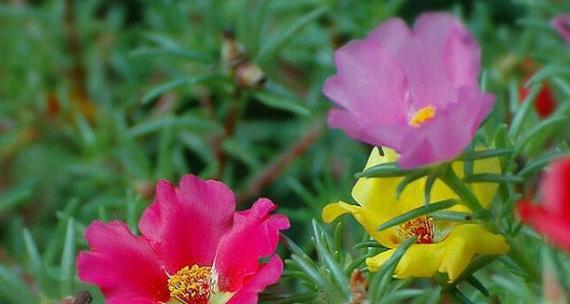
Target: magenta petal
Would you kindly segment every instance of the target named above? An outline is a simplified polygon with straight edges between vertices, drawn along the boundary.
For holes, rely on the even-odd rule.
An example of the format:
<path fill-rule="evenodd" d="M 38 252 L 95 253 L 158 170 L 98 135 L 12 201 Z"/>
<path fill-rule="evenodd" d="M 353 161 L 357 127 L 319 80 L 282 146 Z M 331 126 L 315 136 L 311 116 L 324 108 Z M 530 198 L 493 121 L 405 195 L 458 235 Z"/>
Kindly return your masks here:
<path fill-rule="evenodd" d="M 256 201 L 250 209 L 236 213 L 234 219 L 234 225 L 231 230 L 224 236 L 220 242 L 213 268 L 218 278 L 218 287 L 223 292 L 236 292 L 245 286 L 249 280 L 253 279 L 255 275 L 263 269 L 259 259 L 270 257 L 274 255 L 278 244 L 280 231 L 289 228 L 289 221 L 284 215 L 273 215 L 269 214 L 277 207 L 270 200 L 263 198 Z"/>
<path fill-rule="evenodd" d="M 494 95 L 484 93 L 473 87 L 463 87 L 458 90 L 458 103 L 448 108 L 447 111 L 438 115 L 419 129 L 408 128 L 407 137 L 404 141 L 408 143 L 401 153 L 401 157 L 399 163 L 401 167 L 407 169 L 429 164 L 447 161 L 453 158 L 462 152 L 469 144 L 483 121 L 492 109 L 494 100 Z"/>
<path fill-rule="evenodd" d="M 268 263 L 262 266 L 258 273 L 254 275 L 251 279 L 244 283 L 243 287 L 233 296 L 227 304 L 253 304 L 258 303 L 258 294 L 264 290 L 268 286 L 277 283 L 283 271 L 283 261 L 275 254 Z"/>
<path fill-rule="evenodd" d="M 167 277 L 160 264 L 149 242 L 143 237 L 136 237 L 124 223 L 116 221 L 106 224 L 96 220 L 85 231 L 85 237 L 92 250 L 80 252 L 77 264 L 78 274 L 82 280 L 99 286 L 102 292 L 107 298 L 108 303 L 132 303 L 120 300 L 135 297 L 139 299 L 137 303 L 156 303 L 160 301 L 169 301 L 169 292 L 167 288 Z"/>
<path fill-rule="evenodd" d="M 426 57 L 437 62 L 442 62 L 448 80 L 456 90 L 463 85 L 476 86 L 480 68 L 480 49 L 476 41 L 473 37 L 465 28 L 458 19 L 451 15 L 443 13 L 424 13 L 416 21 L 414 27 L 414 31 L 422 44 Z"/>
<path fill-rule="evenodd" d="M 561 36 L 565 39 L 566 43 L 570 44 L 570 14 L 562 14 L 553 18 L 551 22 L 553 27 L 558 31 Z"/>
<path fill-rule="evenodd" d="M 387 21 L 373 31 L 370 35 L 383 46 L 396 61 L 403 71 L 408 86 L 410 97 L 410 101 L 415 110 L 428 105 L 434 105 L 438 107 L 454 99 L 453 92 L 451 87 L 445 75 L 442 56 L 428 56 L 432 53 L 427 52 L 422 42 L 418 37 L 416 33 L 412 32 L 402 19 L 397 18 Z M 405 107 L 406 105 L 400 103 L 399 107 Z M 388 73 L 385 77 L 391 77 Z"/>
<path fill-rule="evenodd" d="M 378 27 L 363 40 L 354 41 L 335 52 L 335 58 L 338 74 L 327 79 L 323 89 L 324 94 L 342 107 L 329 112 L 329 126 L 343 129 L 349 136 L 373 145 L 390 147 L 400 153 L 400 165 L 406 169 L 454 159 L 471 142 L 479 126 L 492 107 L 493 97 L 480 91 L 478 85 L 480 50 L 477 42 L 455 16 L 442 13 L 427 13 L 420 16 L 412 31 L 402 19 L 390 19 Z"/>
<path fill-rule="evenodd" d="M 235 209 L 235 199 L 231 190 L 221 182 L 210 180 L 205 181 L 193 175 L 187 175 L 181 179 L 178 190 L 167 181 L 160 181 L 157 185 L 157 196 L 155 201 L 144 213 L 139 224 L 142 234 L 151 240 L 164 264 L 168 273 L 175 273 L 183 267 L 194 264 L 203 265 L 212 265 L 219 240 L 231 227 L 233 214 Z"/>
<path fill-rule="evenodd" d="M 354 41 L 335 52 L 335 60 L 338 70 L 338 74 L 327 79 L 323 87 L 324 94 L 343 108 L 359 116 L 370 116 L 387 123 L 406 121 L 406 111 L 399 105 L 405 101 L 405 80 L 402 71 L 387 51 L 382 48 L 379 43 L 370 38 Z"/>
<path fill-rule="evenodd" d="M 368 121 L 370 117 L 361 117 L 347 111 L 339 109 L 333 109 L 329 112 L 328 121 L 329 125 L 333 128 L 342 128 L 349 136 L 373 145 L 389 146 L 397 149 L 402 146 L 403 137 L 400 131 L 402 128 L 402 124 L 384 125 L 380 129 L 374 121 Z"/>

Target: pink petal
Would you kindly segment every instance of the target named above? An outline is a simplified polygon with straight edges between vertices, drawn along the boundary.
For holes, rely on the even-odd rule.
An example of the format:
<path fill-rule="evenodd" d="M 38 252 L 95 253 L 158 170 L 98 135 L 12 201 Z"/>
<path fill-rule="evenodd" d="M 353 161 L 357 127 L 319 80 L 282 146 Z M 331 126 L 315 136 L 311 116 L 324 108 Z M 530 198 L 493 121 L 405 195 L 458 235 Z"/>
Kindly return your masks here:
<path fill-rule="evenodd" d="M 268 286 L 277 283 L 283 271 L 283 263 L 279 256 L 274 255 L 269 262 L 262 267 L 259 272 L 246 282 L 245 282 L 243 287 L 231 298 L 228 304 L 253 304 L 258 303 L 258 294 L 264 290 Z"/>
<path fill-rule="evenodd" d="M 110 303 L 132 303 L 120 300 L 136 296 L 140 300 L 136 303 L 156 303 L 160 301 L 169 301 L 169 292 L 167 288 L 167 278 L 149 242 L 143 237 L 136 237 L 123 222 L 116 221 L 106 224 L 97 220 L 86 229 L 85 236 L 91 250 L 81 252 L 77 262 L 78 273 L 81 280 L 91 283 L 99 287 Z"/>
<path fill-rule="evenodd" d="M 349 136 L 373 145 L 385 146 L 389 146 L 397 149 L 402 146 L 403 137 L 400 131 L 402 129 L 402 125 L 386 125 L 378 126 L 378 122 L 370 121 L 370 117 L 364 116 L 358 116 L 353 113 L 339 109 L 332 109 L 329 113 L 328 120 L 329 126 L 333 128 L 340 128 Z"/>
<path fill-rule="evenodd" d="M 562 14 L 555 17 L 551 20 L 552 26 L 558 31 L 561 36 L 565 39 L 566 43 L 570 44 L 570 14 Z"/>
<path fill-rule="evenodd" d="M 448 161 L 454 158 L 458 155 L 468 146 L 478 129 L 480 125 L 492 108 L 494 100 L 494 96 L 480 92 L 478 88 L 472 87 L 463 87 L 458 90 L 458 102 L 443 112 L 438 112 L 433 120 L 425 123 L 419 129 L 409 128 L 404 141 L 408 145 L 401 149 L 401 156 L 399 163 L 401 167 L 407 169 L 434 163 Z"/>
<path fill-rule="evenodd" d="M 234 225 L 231 230 L 224 236 L 220 242 L 213 268 L 218 277 L 218 285 L 221 291 L 225 291 L 236 292 L 242 288 L 262 269 L 262 265 L 259 263 L 259 259 L 274 256 L 279 239 L 280 230 L 289 229 L 289 222 L 286 216 L 278 215 L 269 215 L 276 207 L 270 200 L 263 198 L 256 201 L 250 209 L 236 213 L 234 219 Z"/>
<path fill-rule="evenodd" d="M 411 102 L 416 110 L 428 105 L 434 105 L 440 108 L 448 102 L 454 100 L 454 93 L 445 75 L 442 56 L 430 56 L 431 52 L 428 52 L 422 42 L 417 36 L 417 34 L 411 31 L 404 21 L 398 18 L 394 18 L 385 22 L 373 31 L 370 36 L 381 44 L 397 62 L 404 72 L 410 93 Z M 400 104 L 400 108 L 406 105 Z"/>
<path fill-rule="evenodd" d="M 477 82 L 480 66 L 480 49 L 477 42 L 456 17 L 443 13 L 424 13 L 415 21 L 414 31 L 418 38 L 422 43 L 425 54 L 424 58 L 438 62 L 443 62 L 444 72 L 447 77 L 446 81 L 450 82 L 455 90 L 464 85 L 473 86 L 478 86 Z"/>
<path fill-rule="evenodd" d="M 399 106 L 405 102 L 405 80 L 402 71 L 387 51 L 382 48 L 378 42 L 370 38 L 353 41 L 335 52 L 335 58 L 338 74 L 327 79 L 323 87 L 324 94 L 343 108 L 361 116 L 373 117 L 386 123 L 394 123 L 400 121 L 407 121 L 405 108 Z"/>
<path fill-rule="evenodd" d="M 212 265 L 216 249 L 221 238 L 231 227 L 235 204 L 235 198 L 230 189 L 223 183 L 212 180 L 204 180 L 192 175 L 187 175 L 181 179 L 179 188 L 177 189 L 167 181 L 160 181 L 157 185 L 157 196 L 155 201 L 144 213 L 139 224 L 142 234 L 151 240 L 156 248 L 158 254 L 163 261 L 166 269 L 171 274 L 186 266 L 195 264 L 202 265 Z"/>

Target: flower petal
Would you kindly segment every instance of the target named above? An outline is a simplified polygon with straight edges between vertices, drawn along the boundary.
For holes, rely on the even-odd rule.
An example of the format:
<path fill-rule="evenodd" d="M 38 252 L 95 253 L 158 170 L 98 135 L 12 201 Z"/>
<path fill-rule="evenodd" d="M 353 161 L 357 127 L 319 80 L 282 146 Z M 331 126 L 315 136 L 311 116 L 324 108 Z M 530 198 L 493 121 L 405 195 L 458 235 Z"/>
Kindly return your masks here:
<path fill-rule="evenodd" d="M 334 56 L 338 74 L 327 79 L 323 87 L 323 91 L 325 95 L 343 108 L 353 113 L 359 117 L 373 117 L 387 124 L 391 124 L 401 121 L 407 121 L 406 113 L 400 104 L 405 102 L 405 79 L 401 69 L 391 57 L 389 53 L 374 39 L 367 37 L 366 39 L 354 41 L 336 51 Z"/>
<path fill-rule="evenodd" d="M 558 31 L 561 36 L 565 39 L 566 43 L 570 44 L 570 14 L 562 14 L 555 17 L 551 20 L 551 22 L 552 26 Z"/>
<path fill-rule="evenodd" d="M 283 263 L 280 257 L 276 255 L 274 255 L 269 262 L 262 267 L 257 274 L 256 274 L 249 280 L 243 286 L 230 300 L 227 304 L 254 304 L 258 303 L 258 293 L 262 292 L 267 286 L 277 283 L 283 270 Z"/>
<path fill-rule="evenodd" d="M 529 202 L 524 201 L 518 204 L 518 213 L 522 220 L 527 223 L 540 233 L 544 235 L 557 246 L 567 251 L 570 251 L 570 225 L 566 216 L 550 211 L 539 205 L 535 205 Z"/>
<path fill-rule="evenodd" d="M 269 214 L 277 207 L 270 200 L 263 198 L 256 201 L 250 209 L 236 213 L 234 217 L 234 224 L 231 230 L 223 236 L 219 244 L 213 268 L 217 277 L 219 290 L 223 292 L 235 292 L 239 290 L 262 269 L 259 259 L 274 256 L 279 239 L 279 231 L 289 228 L 289 222 L 286 216 Z"/>
<path fill-rule="evenodd" d="M 482 226 L 475 224 L 465 224 L 456 227 L 442 244 L 445 246 L 445 256 L 439 270 L 440 272 L 447 273 L 450 281 L 455 280 L 469 264 L 475 255 L 479 254 L 490 255 L 501 255 L 507 253 L 510 248 L 503 236 L 492 233 L 486 230 Z"/>
<path fill-rule="evenodd" d="M 509 249 L 504 237 L 489 232 L 479 225 L 475 224 L 466 224 L 457 226 L 446 239 L 439 243 L 427 244 L 415 244 L 410 247 L 402 257 L 395 270 L 395 277 L 401 278 L 414 277 L 432 277 L 436 272 L 447 273 L 450 282 L 455 280 L 465 269 L 471 262 L 474 256 L 478 254 L 493 255 L 498 255 L 505 254 Z M 392 256 L 396 249 L 392 249 L 366 260 L 367 265 L 371 271 L 376 271 Z"/>
<path fill-rule="evenodd" d="M 379 42 L 385 48 L 403 70 L 407 82 L 410 95 L 410 102 L 416 110 L 429 105 L 434 105 L 438 108 L 442 108 L 447 103 L 452 101 L 454 94 L 449 83 L 444 73 L 443 61 L 443 57 L 427 56 L 429 53 L 415 32 L 417 28 L 412 31 L 402 19 L 396 18 L 384 22 L 369 35 Z M 400 107 L 405 107 L 401 102 Z"/>
<path fill-rule="evenodd" d="M 567 157 L 560 160 L 556 161 L 541 183 L 541 191 L 546 204 L 543 206 L 552 212 L 560 214 L 570 218 L 570 157 Z"/>
<path fill-rule="evenodd" d="M 340 202 L 328 204 L 323 210 L 323 219 L 326 223 L 330 223 L 338 216 L 349 213 L 363 226 L 370 236 L 380 243 L 381 245 L 392 248 L 398 246 L 401 240 L 397 233 L 396 228 L 387 229 L 379 232 L 377 227 L 388 219 L 385 214 L 379 213 L 375 205 L 364 207 L 353 205 L 340 201 Z"/>
<path fill-rule="evenodd" d="M 403 146 L 403 137 L 400 131 L 403 127 L 400 125 L 383 125 L 382 127 L 378 127 L 378 122 L 374 120 L 374 116 L 359 116 L 354 113 L 340 109 L 333 109 L 329 111 L 328 119 L 328 123 L 331 128 L 340 128 L 349 136 L 367 143 L 374 145 L 382 145 L 392 147 L 396 149 Z"/>
<path fill-rule="evenodd" d="M 398 278 L 419 277 L 431 277 L 437 272 L 443 258 L 442 249 L 442 245 L 438 243 L 436 244 L 414 244 L 410 246 L 404 255 L 403 255 L 394 272 L 394 277 Z M 374 272 L 378 271 L 391 256 L 395 253 L 396 249 L 392 249 L 381 253 L 373 257 L 366 259 L 366 263 L 370 271 Z"/>
<path fill-rule="evenodd" d="M 204 180 L 192 175 L 182 177 L 178 190 L 167 181 L 160 181 L 157 185 L 157 196 L 155 201 L 144 213 L 139 224 L 140 231 L 153 242 L 161 259 L 165 262 L 165 267 L 169 274 L 175 273 L 182 267 L 195 264 L 202 265 L 212 265 L 217 247 L 220 239 L 231 227 L 233 214 L 235 209 L 235 199 L 231 190 L 223 183 L 213 180 Z"/>
<path fill-rule="evenodd" d="M 167 287 L 167 277 L 160 264 L 149 242 L 143 237 L 136 237 L 124 223 L 116 221 L 106 224 L 96 220 L 86 229 L 85 236 L 91 249 L 80 253 L 77 264 L 78 274 L 82 280 L 99 286 L 102 292 L 107 298 L 108 303 L 132 303 L 123 299 L 137 298 L 138 303 L 156 303 L 160 301 L 167 302 L 170 296 Z"/>
<path fill-rule="evenodd" d="M 443 66 L 447 77 L 447 81 L 451 82 L 455 89 L 465 85 L 476 87 L 480 68 L 480 49 L 476 41 L 457 18 L 451 15 L 443 13 L 425 13 L 418 17 L 414 25 L 414 32 L 423 45 L 425 59 L 430 58 L 439 62 L 443 62 Z"/>

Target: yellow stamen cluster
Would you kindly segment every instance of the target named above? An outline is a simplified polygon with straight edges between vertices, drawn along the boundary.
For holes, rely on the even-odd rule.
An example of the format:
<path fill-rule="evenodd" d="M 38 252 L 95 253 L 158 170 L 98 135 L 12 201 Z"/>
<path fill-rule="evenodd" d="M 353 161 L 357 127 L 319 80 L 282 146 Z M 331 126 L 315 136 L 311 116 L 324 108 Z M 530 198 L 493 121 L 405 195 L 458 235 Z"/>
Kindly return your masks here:
<path fill-rule="evenodd" d="M 416 112 L 410 120 L 408 124 L 414 127 L 418 127 L 425 122 L 430 120 L 434 118 L 436 114 L 436 108 L 431 105 L 418 109 Z"/>
<path fill-rule="evenodd" d="M 187 266 L 181 269 L 174 275 L 169 277 L 168 286 L 171 298 L 185 304 L 206 304 L 211 294 L 211 267 L 192 265 L 191 267 Z"/>

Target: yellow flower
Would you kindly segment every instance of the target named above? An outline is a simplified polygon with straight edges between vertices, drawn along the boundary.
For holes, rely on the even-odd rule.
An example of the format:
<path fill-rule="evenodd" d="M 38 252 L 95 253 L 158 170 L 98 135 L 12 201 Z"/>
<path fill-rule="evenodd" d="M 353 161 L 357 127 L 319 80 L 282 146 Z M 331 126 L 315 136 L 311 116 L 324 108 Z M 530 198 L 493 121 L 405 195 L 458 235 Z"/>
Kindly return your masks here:
<path fill-rule="evenodd" d="M 396 198 L 396 190 L 404 177 L 393 177 L 389 178 L 360 178 L 352 190 L 352 196 L 360 205 L 354 205 L 341 201 L 327 205 L 324 209 L 322 215 L 325 222 L 329 223 L 341 215 L 349 213 L 364 227 L 371 236 L 382 245 L 391 249 L 365 260 L 370 271 L 377 271 L 403 241 L 412 236 L 417 237 L 417 241 L 406 252 L 396 267 L 394 275 L 398 278 L 417 277 L 432 277 L 436 272 L 447 273 L 450 281 L 455 280 L 469 264 L 474 256 L 479 254 L 490 255 L 501 255 L 508 251 L 509 247 L 502 236 L 489 232 L 482 225 L 470 223 L 457 223 L 439 220 L 424 216 L 419 217 L 394 227 L 381 231 L 376 230 L 384 222 L 425 204 L 424 195 L 425 177 L 410 183 L 401 194 L 400 199 Z M 473 183 L 470 187 L 484 208 L 489 207 L 498 187 L 496 183 Z M 449 199 L 459 199 L 457 195 L 441 181 L 437 179 L 431 190 L 431 203 Z M 384 148 L 384 156 L 380 155 L 377 147 L 372 152 L 365 168 L 371 167 L 378 164 L 397 161 L 399 156 L 392 150 Z M 474 162 L 473 173 L 500 173 L 500 166 L 497 157 Z M 459 177 L 463 177 L 463 162 L 457 161 L 452 164 L 453 170 Z M 445 210 L 452 211 L 470 212 L 468 208 L 459 204 Z"/>

